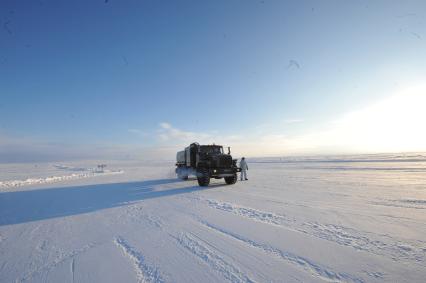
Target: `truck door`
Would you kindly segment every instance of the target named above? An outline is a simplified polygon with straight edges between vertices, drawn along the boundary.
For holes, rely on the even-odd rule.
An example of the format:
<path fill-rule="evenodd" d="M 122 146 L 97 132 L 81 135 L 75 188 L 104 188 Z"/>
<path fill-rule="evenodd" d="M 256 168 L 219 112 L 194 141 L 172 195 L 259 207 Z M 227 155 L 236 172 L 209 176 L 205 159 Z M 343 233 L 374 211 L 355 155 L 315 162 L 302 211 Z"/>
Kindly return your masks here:
<path fill-rule="evenodd" d="M 190 152 L 190 159 L 191 167 L 195 168 L 197 164 L 197 147 L 194 143 L 192 146 L 191 144 L 190 150 L 191 154 Z"/>

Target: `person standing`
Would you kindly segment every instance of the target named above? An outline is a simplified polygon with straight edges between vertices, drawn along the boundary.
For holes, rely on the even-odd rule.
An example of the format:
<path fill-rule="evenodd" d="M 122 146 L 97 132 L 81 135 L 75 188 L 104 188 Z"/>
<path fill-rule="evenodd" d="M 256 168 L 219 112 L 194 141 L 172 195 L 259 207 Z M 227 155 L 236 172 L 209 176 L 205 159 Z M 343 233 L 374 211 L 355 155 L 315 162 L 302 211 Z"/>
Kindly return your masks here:
<path fill-rule="evenodd" d="M 244 156 L 243 158 L 242 156 L 241 162 L 240 160 L 241 176 L 240 174 L 241 178 L 241 182 L 243 179 L 243 175 L 245 180 L 248 180 L 247 175 L 248 167 L 247 163 Z"/>

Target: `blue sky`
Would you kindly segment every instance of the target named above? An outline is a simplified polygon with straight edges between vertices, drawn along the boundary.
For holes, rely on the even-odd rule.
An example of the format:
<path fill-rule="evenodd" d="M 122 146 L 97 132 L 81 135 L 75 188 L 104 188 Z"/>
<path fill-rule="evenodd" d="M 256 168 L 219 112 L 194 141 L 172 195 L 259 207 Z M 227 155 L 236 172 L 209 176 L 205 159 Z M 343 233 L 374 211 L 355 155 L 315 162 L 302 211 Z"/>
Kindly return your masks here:
<path fill-rule="evenodd" d="M 106 154 L 131 155 L 138 151 L 180 147 L 191 140 L 231 144 L 247 155 L 273 155 L 305 153 L 328 153 L 332 147 L 338 152 L 382 151 L 380 147 L 358 146 L 347 142 L 331 143 L 339 133 L 332 125 L 354 111 L 361 111 L 394 95 L 421 84 L 426 74 L 426 3 L 422 1 L 259 1 L 156 1 L 152 0 L 106 1 L 5 1 L 0 2 L 0 147 L 0 158 L 6 161 L 36 159 L 45 156 L 52 158 L 84 157 L 90 152 L 94 157 Z M 398 147 L 383 147 L 383 150 L 418 150 L 422 148 L 402 144 Z M 316 143 L 318 136 L 330 131 L 334 133 L 321 144 Z M 270 149 L 264 151 L 254 148 L 260 144 Z"/>

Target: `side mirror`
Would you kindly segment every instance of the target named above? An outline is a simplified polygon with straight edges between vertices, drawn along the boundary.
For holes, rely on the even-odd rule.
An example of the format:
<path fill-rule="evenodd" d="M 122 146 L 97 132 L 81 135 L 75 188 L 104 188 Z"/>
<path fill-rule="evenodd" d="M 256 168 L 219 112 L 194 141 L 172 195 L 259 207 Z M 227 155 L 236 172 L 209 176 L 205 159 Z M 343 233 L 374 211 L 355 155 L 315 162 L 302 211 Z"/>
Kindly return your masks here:
<path fill-rule="evenodd" d="M 231 153 L 230 147 L 228 147 L 228 155 L 232 154 Z"/>

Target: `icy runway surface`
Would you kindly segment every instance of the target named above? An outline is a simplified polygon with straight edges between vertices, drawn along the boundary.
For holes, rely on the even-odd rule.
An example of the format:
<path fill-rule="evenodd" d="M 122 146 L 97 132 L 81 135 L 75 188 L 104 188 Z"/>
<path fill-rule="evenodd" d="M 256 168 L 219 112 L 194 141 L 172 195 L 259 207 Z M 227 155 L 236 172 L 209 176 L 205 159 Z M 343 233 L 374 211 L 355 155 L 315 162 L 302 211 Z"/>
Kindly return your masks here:
<path fill-rule="evenodd" d="M 89 178 L 64 178 L 49 182 L 32 183 L 0 187 L 0 282 L 423 282 L 426 277 L 426 158 L 422 154 L 409 156 L 359 156 L 340 158 L 282 159 L 249 159 L 249 180 L 228 186 L 221 180 L 214 180 L 208 188 L 199 188 L 196 180 L 180 181 L 174 177 L 173 162 L 106 162 L 110 170 L 121 174 L 94 175 Z M 39 179 L 85 173 L 89 165 L 83 162 L 72 164 L 2 164 L 0 174 L 2 184 L 16 180 Z"/>

